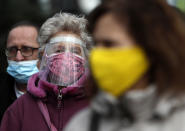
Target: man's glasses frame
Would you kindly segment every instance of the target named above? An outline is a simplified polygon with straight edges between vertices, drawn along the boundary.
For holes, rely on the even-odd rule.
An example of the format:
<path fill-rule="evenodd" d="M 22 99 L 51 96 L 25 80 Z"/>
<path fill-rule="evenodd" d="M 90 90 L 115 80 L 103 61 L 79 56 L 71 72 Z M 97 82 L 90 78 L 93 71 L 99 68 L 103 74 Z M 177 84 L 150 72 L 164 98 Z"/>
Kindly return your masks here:
<path fill-rule="evenodd" d="M 38 50 L 40 48 L 36 48 L 25 46 L 24 46 L 20 49 L 19 49 L 16 47 L 12 47 L 6 48 L 5 53 L 7 57 L 11 58 L 12 57 L 16 57 L 17 53 L 17 51 L 20 51 L 22 56 L 27 57 L 32 56 L 34 51 L 34 50 Z"/>

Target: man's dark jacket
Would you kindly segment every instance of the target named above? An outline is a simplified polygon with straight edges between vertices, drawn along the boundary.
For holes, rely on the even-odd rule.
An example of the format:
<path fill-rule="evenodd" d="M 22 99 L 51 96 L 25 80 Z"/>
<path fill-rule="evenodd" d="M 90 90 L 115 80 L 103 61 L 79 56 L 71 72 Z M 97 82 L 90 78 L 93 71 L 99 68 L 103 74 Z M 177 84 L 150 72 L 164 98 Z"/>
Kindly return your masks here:
<path fill-rule="evenodd" d="M 1 121 L 1 120 L 5 111 L 16 99 L 16 97 L 14 87 L 15 81 L 13 77 L 11 76 L 6 72 L 0 72 L 0 123 Z"/>

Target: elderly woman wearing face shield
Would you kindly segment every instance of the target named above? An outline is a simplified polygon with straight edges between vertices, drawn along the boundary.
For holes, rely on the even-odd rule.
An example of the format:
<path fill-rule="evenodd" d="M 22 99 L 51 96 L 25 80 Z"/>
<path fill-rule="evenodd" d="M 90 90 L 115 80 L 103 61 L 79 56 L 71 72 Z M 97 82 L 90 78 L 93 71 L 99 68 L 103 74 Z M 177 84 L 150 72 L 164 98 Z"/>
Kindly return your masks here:
<path fill-rule="evenodd" d="M 2 121 L 0 130 L 5 131 L 11 131 L 9 130 L 18 131 L 61 131 L 73 114 L 85 107 L 88 103 L 84 93 L 83 85 L 88 75 L 88 71 L 86 57 L 87 59 L 88 52 L 91 46 L 91 38 L 86 31 L 86 27 L 87 21 L 82 17 L 78 17 L 74 15 L 66 13 L 59 13 L 48 19 L 42 26 L 38 37 L 38 41 L 41 45 L 42 59 L 40 63 L 40 71 L 29 79 L 28 86 L 28 93 L 19 99 L 12 105 L 9 108 L 5 113 Z"/>

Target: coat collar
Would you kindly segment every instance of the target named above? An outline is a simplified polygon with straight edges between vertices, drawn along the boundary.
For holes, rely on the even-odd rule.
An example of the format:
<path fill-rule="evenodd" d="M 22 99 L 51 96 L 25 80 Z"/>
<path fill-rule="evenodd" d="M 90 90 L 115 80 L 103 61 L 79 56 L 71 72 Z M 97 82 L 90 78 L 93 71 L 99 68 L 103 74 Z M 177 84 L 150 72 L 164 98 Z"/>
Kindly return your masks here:
<path fill-rule="evenodd" d="M 56 96 L 58 93 L 58 86 L 53 84 L 46 81 L 40 80 L 39 77 L 39 73 L 35 73 L 37 74 L 32 75 L 28 82 L 28 84 L 27 89 L 29 93 L 36 97 L 40 98 L 44 98 L 46 97 L 48 92 L 51 92 L 55 94 Z M 76 87 L 72 86 L 74 87 L 70 87 L 64 88 L 62 90 L 62 95 L 71 95 L 81 97 L 79 96 L 84 96 L 84 91 L 83 87 Z"/>
<path fill-rule="evenodd" d="M 139 121 L 152 119 L 157 116 L 158 118 L 163 119 L 164 119 L 171 115 L 174 110 L 179 108 L 185 105 L 185 97 L 172 97 L 172 95 L 167 94 L 161 95 L 163 96 L 158 97 L 155 85 L 150 85 L 149 87 L 144 90 L 133 90 L 128 92 L 123 96 L 118 99 L 117 99 L 110 95 L 102 91 L 99 91 L 95 98 L 93 100 L 91 104 L 92 110 L 106 117 L 106 116 L 110 116 L 119 117 L 125 116 L 124 113 L 125 112 L 131 116 L 134 120 Z"/>

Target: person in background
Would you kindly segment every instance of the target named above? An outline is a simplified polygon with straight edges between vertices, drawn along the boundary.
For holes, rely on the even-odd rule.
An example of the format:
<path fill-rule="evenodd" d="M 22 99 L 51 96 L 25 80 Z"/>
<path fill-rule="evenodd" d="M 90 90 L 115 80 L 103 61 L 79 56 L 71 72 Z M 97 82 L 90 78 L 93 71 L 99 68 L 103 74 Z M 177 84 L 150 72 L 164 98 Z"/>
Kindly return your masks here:
<path fill-rule="evenodd" d="M 91 104 L 85 109 L 76 115 L 66 127 L 65 131 L 185 131 L 185 67 L 185 24 L 183 18 L 179 15 L 174 8 L 169 6 L 166 1 L 158 0 L 110 0 L 103 3 L 93 11 L 89 17 L 90 25 L 90 32 L 92 32 L 96 46 L 90 54 L 89 59 L 93 81 L 89 83 L 92 94 Z"/>
<path fill-rule="evenodd" d="M 0 129 L 0 131 L 8 131 L 12 130 L 17 131 L 62 131 L 64 127 L 71 117 L 78 111 L 82 109 L 88 105 L 87 98 L 83 87 L 86 79 L 89 73 L 87 63 L 88 52 L 92 45 L 91 38 L 88 34 L 86 30 L 87 20 L 82 17 L 78 17 L 72 14 L 66 13 L 57 13 L 52 17 L 46 20 L 46 21 L 42 26 L 39 33 L 38 37 L 38 41 L 40 45 L 40 51 L 43 56 L 40 63 L 39 73 L 35 74 L 29 79 L 27 89 L 27 93 L 20 98 L 11 105 L 7 110 L 4 115 Z"/>
<path fill-rule="evenodd" d="M 20 22 L 15 24 L 10 30 L 8 34 L 6 45 L 6 54 L 8 62 L 7 72 L 1 74 L 0 85 L 0 122 L 1 120 L 4 112 L 7 108 L 10 105 L 19 97 L 26 92 L 26 88 L 29 77 L 33 74 L 37 72 L 38 72 L 37 66 L 38 56 L 38 51 L 39 45 L 37 41 L 38 31 L 38 27 L 34 24 L 30 22 L 26 21 L 22 21 Z"/>

